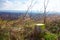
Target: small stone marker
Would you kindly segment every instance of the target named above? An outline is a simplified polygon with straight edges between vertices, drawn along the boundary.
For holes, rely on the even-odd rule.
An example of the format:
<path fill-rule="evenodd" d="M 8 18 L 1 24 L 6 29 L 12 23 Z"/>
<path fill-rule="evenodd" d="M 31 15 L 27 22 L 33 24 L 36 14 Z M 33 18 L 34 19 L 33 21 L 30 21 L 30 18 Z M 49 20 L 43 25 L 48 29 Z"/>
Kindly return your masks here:
<path fill-rule="evenodd" d="M 38 28 L 43 29 L 41 30 L 45 29 L 45 24 L 36 24 L 35 27 Z"/>

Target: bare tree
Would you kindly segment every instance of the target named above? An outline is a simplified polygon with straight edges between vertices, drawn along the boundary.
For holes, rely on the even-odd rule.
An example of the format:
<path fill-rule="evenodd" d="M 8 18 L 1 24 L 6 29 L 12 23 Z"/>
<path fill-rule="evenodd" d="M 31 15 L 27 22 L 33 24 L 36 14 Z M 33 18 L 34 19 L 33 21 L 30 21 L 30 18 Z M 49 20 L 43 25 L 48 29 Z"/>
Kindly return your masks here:
<path fill-rule="evenodd" d="M 26 12 L 24 16 L 25 17 L 28 15 L 28 11 L 29 11 L 33 3 L 33 0 L 31 0 L 31 3 L 28 7 Z M 26 18 L 24 18 L 24 19 L 25 19 Z"/>
<path fill-rule="evenodd" d="M 36 1 L 37 0 L 31 0 L 31 2 L 27 9 L 25 15 L 23 16 L 26 17 L 27 16 L 30 9 L 35 5 Z M 29 15 L 29 17 L 30 17 L 30 16 Z M 24 19 L 25 19 L 26 18 L 24 18 Z"/>
<path fill-rule="evenodd" d="M 47 0 L 44 0 L 44 24 L 46 24 L 46 20 L 47 16 L 46 18 L 46 12 L 49 1 L 50 0 L 45 1 Z"/>

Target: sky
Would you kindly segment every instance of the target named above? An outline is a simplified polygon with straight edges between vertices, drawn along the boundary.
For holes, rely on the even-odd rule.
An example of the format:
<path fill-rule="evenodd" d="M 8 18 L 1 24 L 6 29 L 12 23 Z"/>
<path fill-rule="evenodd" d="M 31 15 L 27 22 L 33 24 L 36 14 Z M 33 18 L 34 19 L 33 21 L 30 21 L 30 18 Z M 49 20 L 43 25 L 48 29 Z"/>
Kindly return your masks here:
<path fill-rule="evenodd" d="M 40 11 L 44 11 L 44 0 L 0 0 L 0 10 L 20 10 L 18 11 L 23 10 L 27 10 L 30 5 L 31 5 L 29 12 L 30 11 L 35 11 L 39 12 Z M 49 0 L 49 2 L 46 10 L 48 11 L 46 12 L 51 11 L 60 12 L 60 0 Z M 47 2 L 47 0 L 46 0 L 46 4 Z M 31 4 L 32 1 L 32 6 Z"/>

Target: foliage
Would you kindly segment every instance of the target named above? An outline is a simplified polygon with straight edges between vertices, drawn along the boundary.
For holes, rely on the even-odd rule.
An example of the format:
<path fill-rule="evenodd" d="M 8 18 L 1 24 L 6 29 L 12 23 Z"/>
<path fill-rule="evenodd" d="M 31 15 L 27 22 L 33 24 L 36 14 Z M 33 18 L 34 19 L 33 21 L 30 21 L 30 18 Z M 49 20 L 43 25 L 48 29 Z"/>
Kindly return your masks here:
<path fill-rule="evenodd" d="M 22 19 L 20 20 L 19 18 L 18 20 L 10 20 L 9 22 L 8 20 L 0 20 L 0 26 L 1 27 L 0 30 L 3 29 L 3 31 L 0 31 L 0 40 L 9 40 L 10 37 L 9 36 L 13 37 L 14 35 L 16 35 L 16 39 L 25 40 L 26 39 L 26 40 L 29 40 L 30 38 L 35 38 L 36 37 L 37 39 L 43 38 L 44 39 L 45 38 L 45 40 L 57 40 L 58 37 L 60 37 L 60 33 L 59 33 L 60 32 L 59 30 L 60 30 L 60 22 L 57 22 L 55 23 L 55 22 L 50 22 L 50 23 L 47 23 L 46 27 L 47 26 L 49 31 L 47 32 L 45 31 L 45 29 L 47 30 L 47 28 L 45 28 L 45 25 L 41 26 L 42 29 L 44 29 L 44 30 L 40 30 L 39 32 L 35 31 L 36 29 L 35 28 L 36 27 L 35 24 L 39 24 L 33 20 L 28 20 L 28 21 L 25 21 L 23 20 Z M 9 34 L 9 31 L 8 31 L 10 28 L 12 28 L 11 30 L 14 32 L 14 35 L 13 36 Z M 16 29 L 13 29 L 13 28 L 16 28 Z M 36 37 L 37 34 L 37 37 Z M 21 28 L 19 29 L 19 28 Z M 56 24 L 57 24 L 57 25 Z M 17 28 L 18 28 L 18 29 Z M 17 30 L 16 29 L 17 29 Z M 34 35 L 34 36 L 33 35 Z M 33 37 L 32 37 L 33 36 Z"/>
<path fill-rule="evenodd" d="M 57 40 L 58 38 L 59 37 L 55 34 L 50 33 L 46 33 L 45 37 L 44 35 L 45 39 L 46 40 Z"/>
<path fill-rule="evenodd" d="M 9 40 L 9 32 L 6 30 L 0 30 L 0 40 Z"/>
<path fill-rule="evenodd" d="M 59 27 L 57 26 L 52 27 L 50 28 L 50 32 L 54 33 L 58 33 L 59 29 Z"/>

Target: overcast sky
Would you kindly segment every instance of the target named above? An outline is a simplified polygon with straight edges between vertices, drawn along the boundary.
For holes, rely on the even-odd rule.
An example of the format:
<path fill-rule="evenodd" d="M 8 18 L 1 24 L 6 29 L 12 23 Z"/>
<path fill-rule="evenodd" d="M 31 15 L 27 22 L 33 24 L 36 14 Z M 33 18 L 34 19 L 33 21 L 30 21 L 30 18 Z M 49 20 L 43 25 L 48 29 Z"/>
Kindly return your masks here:
<path fill-rule="evenodd" d="M 29 6 L 31 3 L 31 1 L 33 1 L 32 5 L 30 9 L 30 10 L 34 11 L 32 10 L 37 11 L 43 11 L 44 8 L 43 5 L 44 0 L 0 0 L 0 10 L 27 10 Z M 49 0 L 49 5 L 48 3 L 47 11 L 51 11 L 60 12 L 60 0 Z M 47 1 L 48 0 L 46 0 L 46 1 Z"/>

